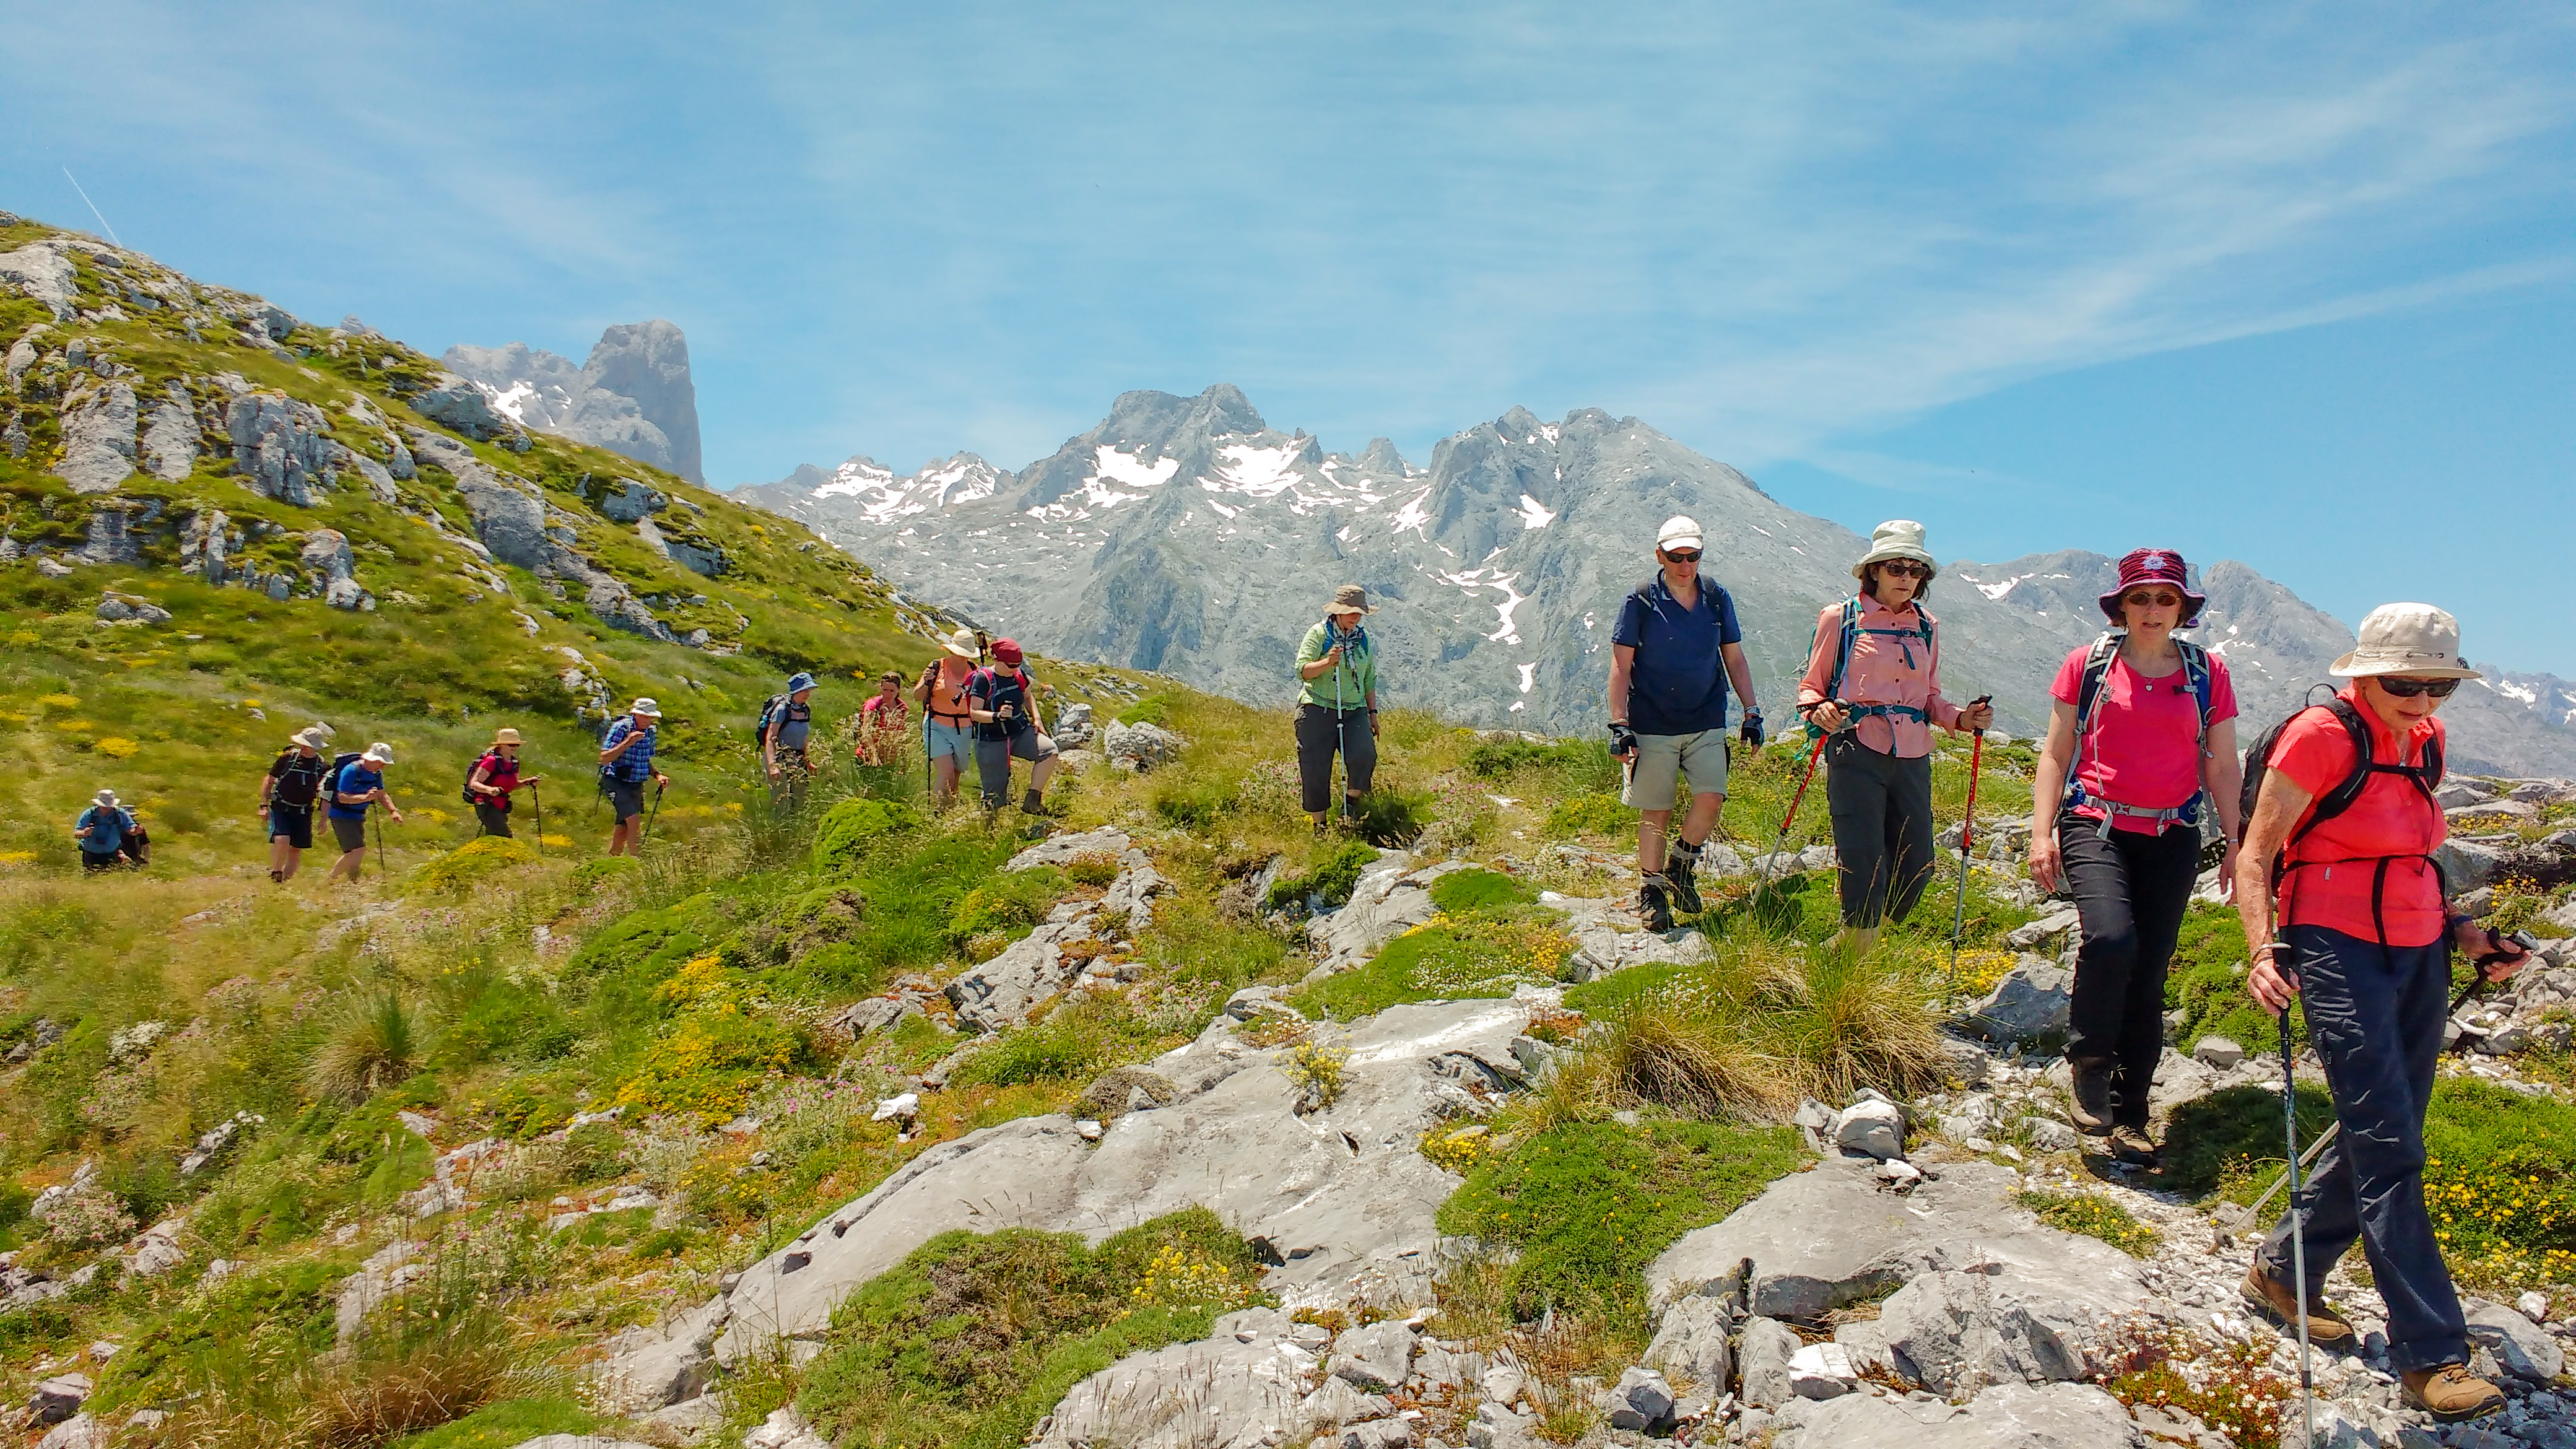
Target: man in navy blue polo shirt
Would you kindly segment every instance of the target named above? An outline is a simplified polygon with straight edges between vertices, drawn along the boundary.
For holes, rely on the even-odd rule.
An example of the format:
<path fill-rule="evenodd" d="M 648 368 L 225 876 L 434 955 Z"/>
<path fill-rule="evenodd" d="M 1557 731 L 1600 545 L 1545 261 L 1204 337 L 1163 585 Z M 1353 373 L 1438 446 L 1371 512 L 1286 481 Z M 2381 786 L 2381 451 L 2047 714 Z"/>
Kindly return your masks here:
<path fill-rule="evenodd" d="M 1655 551 L 1660 570 L 1625 599 L 1614 632 L 1608 703 L 1613 754 L 1628 767 L 1623 801 L 1639 810 L 1640 915 L 1652 931 L 1671 929 L 1673 908 L 1695 913 L 1702 907 L 1695 883 L 1696 862 L 1722 808 L 1728 766 L 1725 733 L 1729 681 L 1746 702 L 1741 736 L 1758 749 L 1764 734 L 1732 599 L 1724 588 L 1701 578 L 1704 533 L 1693 519 L 1676 515 L 1661 525 Z M 1676 803 L 1677 781 L 1688 780 L 1692 805 L 1667 857 L 1667 834 Z"/>

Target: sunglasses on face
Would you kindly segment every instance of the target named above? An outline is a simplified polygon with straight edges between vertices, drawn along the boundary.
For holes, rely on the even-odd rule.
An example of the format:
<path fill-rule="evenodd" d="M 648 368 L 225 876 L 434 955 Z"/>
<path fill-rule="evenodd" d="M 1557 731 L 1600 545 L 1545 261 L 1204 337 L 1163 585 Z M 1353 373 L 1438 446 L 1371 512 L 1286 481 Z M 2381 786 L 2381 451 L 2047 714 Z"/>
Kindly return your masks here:
<path fill-rule="evenodd" d="M 2401 698 L 2411 698 L 2422 694 L 2435 699 L 2444 699 L 2454 693 L 2461 681 L 2454 679 L 2416 679 L 2386 676 L 2379 676 L 2379 686 L 2390 695 Z"/>
<path fill-rule="evenodd" d="M 2180 595 L 2171 592 L 2125 594 L 2123 603 L 2143 607 L 2166 608 L 2179 607 L 2183 601 Z"/>
<path fill-rule="evenodd" d="M 1919 578 L 1929 576 L 1931 572 L 1930 568 L 1918 562 L 1903 560 L 1881 562 L 1877 567 L 1883 576 Z"/>
<path fill-rule="evenodd" d="M 1698 550 L 1681 550 L 1679 551 L 1667 551 L 1664 556 L 1667 560 L 1678 563 L 1695 563 L 1701 560 L 1703 553 Z"/>

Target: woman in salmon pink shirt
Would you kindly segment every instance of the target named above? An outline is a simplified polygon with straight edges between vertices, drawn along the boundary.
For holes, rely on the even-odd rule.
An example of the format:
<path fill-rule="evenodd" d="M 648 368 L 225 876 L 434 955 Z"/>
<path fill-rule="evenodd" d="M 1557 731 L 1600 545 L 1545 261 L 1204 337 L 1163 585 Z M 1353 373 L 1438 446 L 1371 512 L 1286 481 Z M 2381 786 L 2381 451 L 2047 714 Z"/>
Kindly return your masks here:
<path fill-rule="evenodd" d="M 1799 686 L 1799 711 L 1825 735 L 1829 767 L 1826 786 L 1836 848 L 1844 949 L 1856 957 L 1872 949 L 1884 920 L 1902 922 L 1920 898 L 1934 863 L 1930 757 L 1932 727 L 1979 731 L 1993 722 L 1990 704 L 1955 705 L 1941 696 L 1937 622 L 1920 604 L 1936 569 L 1919 523 L 1897 519 L 1878 526 L 1870 552 L 1851 570 L 1862 586 L 1859 598 L 1821 611 L 1809 666 Z"/>
<path fill-rule="evenodd" d="M 2202 815 L 2213 812 L 2228 843 L 2221 883 L 2232 880 L 2241 776 L 2233 727 L 2238 708 L 2224 661 L 2173 635 L 2195 623 L 2207 599 L 2188 588 L 2185 561 L 2171 550 L 2140 549 L 2121 559 L 2119 586 L 2098 599 L 2114 631 L 2069 655 L 2055 679 L 2051 724 L 2034 776 L 2030 874 L 2043 888 L 2073 894 L 2081 917 L 2067 1053 L 2073 1080 L 2073 1121 L 2084 1134 L 2107 1137 L 2116 1156 L 2151 1165 L 2158 1157 L 2148 1133 L 2153 1074 L 2162 1053 L 2165 977 L 2199 869 Z M 2084 686 L 2096 658 L 2103 660 L 2090 714 L 2082 713 Z"/>

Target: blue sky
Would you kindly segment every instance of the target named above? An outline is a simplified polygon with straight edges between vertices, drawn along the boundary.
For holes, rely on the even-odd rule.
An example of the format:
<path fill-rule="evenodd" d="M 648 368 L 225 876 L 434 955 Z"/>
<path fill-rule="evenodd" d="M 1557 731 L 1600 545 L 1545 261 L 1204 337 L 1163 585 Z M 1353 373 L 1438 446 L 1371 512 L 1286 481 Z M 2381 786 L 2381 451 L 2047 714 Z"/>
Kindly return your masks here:
<path fill-rule="evenodd" d="M 69 168 L 127 245 L 325 321 L 350 312 L 423 348 L 522 340 L 580 358 L 605 324 L 665 315 L 689 332 L 712 482 L 762 481 L 862 451 L 903 468 L 961 448 L 1019 467 L 1094 423 L 1121 389 L 1240 383 L 1272 421 L 1348 450 L 1383 432 L 1420 460 L 1440 436 L 1518 405 L 1632 414 L 1754 475 L 1783 500 L 1861 529 L 1892 513 L 1924 518 L 1949 557 L 2155 542 L 2247 561 L 2350 621 L 2384 597 L 2429 597 L 2462 613 L 2472 656 L 2576 676 L 2576 635 L 2533 599 L 2576 530 L 2576 15 L 2562 6 L 2068 4 L 1942 14 L 1900 5 L 1024 5 L 612 6 L 133 6 L 10 6 L 0 29 L 0 92 L 10 96 L 0 207 L 91 226 Z"/>

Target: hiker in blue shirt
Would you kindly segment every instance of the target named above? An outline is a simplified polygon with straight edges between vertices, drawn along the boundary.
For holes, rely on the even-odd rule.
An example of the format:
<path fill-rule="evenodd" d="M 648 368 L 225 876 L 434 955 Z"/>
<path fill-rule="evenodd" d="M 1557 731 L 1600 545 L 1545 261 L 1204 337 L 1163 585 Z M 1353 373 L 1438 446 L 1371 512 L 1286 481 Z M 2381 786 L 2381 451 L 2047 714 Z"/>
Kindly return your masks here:
<path fill-rule="evenodd" d="M 649 781 L 659 788 L 667 785 L 667 778 L 654 767 L 653 759 L 658 740 L 658 723 L 662 715 L 655 700 L 647 696 L 634 701 L 627 715 L 614 722 L 603 739 L 599 758 L 603 791 L 609 799 L 616 822 L 607 854 L 640 854 L 645 807 L 643 786 Z"/>
<path fill-rule="evenodd" d="M 123 808 L 112 789 L 100 789 L 94 797 L 94 803 L 79 816 L 75 824 L 74 834 L 82 853 L 84 869 L 95 872 L 113 867 L 123 858 L 132 858 L 137 865 L 142 863 L 139 852 L 128 852 L 129 838 L 141 834 L 133 815 Z"/>
<path fill-rule="evenodd" d="M 1757 750 L 1763 741 L 1762 721 L 1731 597 L 1725 589 L 1701 577 L 1703 530 L 1689 517 L 1675 516 L 1662 524 L 1656 546 L 1659 571 L 1625 599 L 1614 631 L 1608 702 L 1613 755 L 1629 768 L 1622 801 L 1640 810 L 1638 862 L 1642 878 L 1638 910 L 1650 930 L 1671 930 L 1673 909 L 1694 913 L 1702 907 L 1694 877 L 1701 847 L 1715 827 L 1724 798 L 1728 764 L 1725 733 L 1729 681 L 1745 701 L 1742 737 Z M 1691 807 L 1668 852 L 1667 837 L 1679 781 L 1688 780 Z"/>
<path fill-rule="evenodd" d="M 325 879 L 345 877 L 354 884 L 359 878 L 367 839 L 366 819 L 371 804 L 382 803 L 396 824 L 404 819 L 384 787 L 384 769 L 392 763 L 391 745 L 378 741 L 338 771 L 332 781 L 326 814 L 342 852 Z"/>
<path fill-rule="evenodd" d="M 812 728 L 811 701 L 818 682 L 813 674 L 799 671 L 788 680 L 785 696 L 768 711 L 760 734 L 765 773 L 769 782 L 773 807 L 790 814 L 803 809 L 811 774 L 807 751 Z"/>

